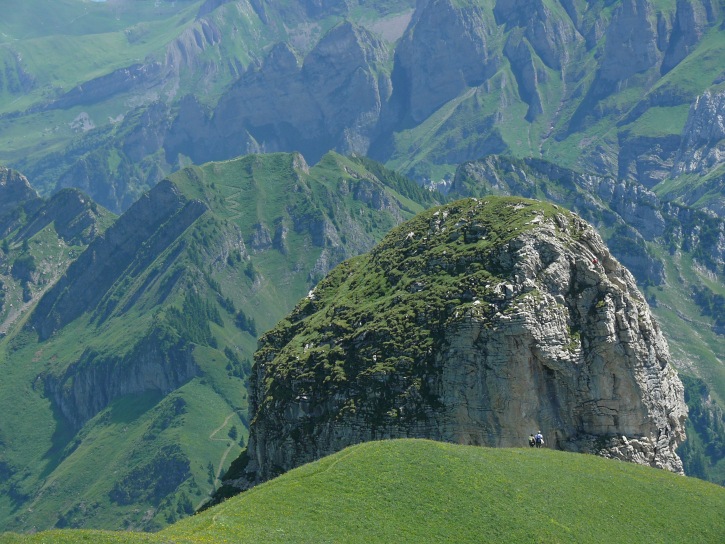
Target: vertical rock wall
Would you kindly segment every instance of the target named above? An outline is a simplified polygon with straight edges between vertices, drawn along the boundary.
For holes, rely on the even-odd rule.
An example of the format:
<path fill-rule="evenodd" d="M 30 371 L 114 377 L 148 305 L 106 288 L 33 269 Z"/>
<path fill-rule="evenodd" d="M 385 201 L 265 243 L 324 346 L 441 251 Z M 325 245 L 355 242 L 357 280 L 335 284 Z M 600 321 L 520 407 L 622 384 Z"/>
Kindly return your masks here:
<path fill-rule="evenodd" d="M 243 488 L 358 442 L 396 437 L 420 437 L 465 444 L 500 447 L 525 446 L 527 435 L 541 429 L 553 448 L 608 456 L 682 473 L 682 464 L 675 451 L 684 436 L 685 405 L 682 385 L 669 362 L 668 347 L 630 273 L 612 257 L 597 233 L 585 221 L 554 206 L 518 199 L 489 198 L 481 201 L 470 198 L 424 214 L 393 231 L 369 256 L 339 266 L 289 317 L 262 339 L 252 380 L 253 417 L 246 466 L 233 485 Z M 370 301 L 367 288 L 374 289 L 379 299 Z"/>

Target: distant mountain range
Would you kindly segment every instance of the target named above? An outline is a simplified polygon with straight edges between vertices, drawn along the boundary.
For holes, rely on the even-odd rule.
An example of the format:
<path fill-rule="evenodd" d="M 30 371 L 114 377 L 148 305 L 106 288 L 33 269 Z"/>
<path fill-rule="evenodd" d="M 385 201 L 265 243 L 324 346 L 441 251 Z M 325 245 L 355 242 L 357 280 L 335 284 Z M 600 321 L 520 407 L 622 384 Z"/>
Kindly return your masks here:
<path fill-rule="evenodd" d="M 0 528 L 25 531 L 53 526 L 158 529 L 196 509 L 219 483 L 219 477 L 246 444 L 249 422 L 247 384 L 259 335 L 275 326 L 336 264 L 371 249 L 391 228 L 432 206 L 460 197 L 500 194 L 544 199 L 572 210 L 597 227 L 615 257 L 631 270 L 667 337 L 676 367 L 685 375 L 689 439 L 680 450 L 686 473 L 725 483 L 724 352 L 725 308 L 724 144 L 725 140 L 725 5 L 722 1 L 574 0 L 273 1 L 263 0 L 147 2 L 61 0 L 50 11 L 42 0 L 28 0 L 0 20 L 0 163 L 0 210 L 0 411 Z"/>
<path fill-rule="evenodd" d="M 62 187 L 78 187 L 114 212 L 125 210 L 143 191 L 183 164 L 227 159 L 250 152 L 299 151 L 313 164 L 329 150 L 368 155 L 419 181 L 442 182 L 451 177 L 458 164 L 493 153 L 544 159 L 577 170 L 641 183 L 664 198 L 722 213 L 722 154 L 725 75 L 720 60 L 725 53 L 723 3 L 715 0 L 634 0 L 583 2 L 571 0 L 449 0 L 356 2 L 182 1 L 143 5 L 119 0 L 104 5 L 68 0 L 59 4 L 50 21 L 37 0 L 32 0 L 2 24 L 6 73 L 0 84 L 0 131 L 5 141 L 0 159 L 31 177 L 43 193 Z"/>

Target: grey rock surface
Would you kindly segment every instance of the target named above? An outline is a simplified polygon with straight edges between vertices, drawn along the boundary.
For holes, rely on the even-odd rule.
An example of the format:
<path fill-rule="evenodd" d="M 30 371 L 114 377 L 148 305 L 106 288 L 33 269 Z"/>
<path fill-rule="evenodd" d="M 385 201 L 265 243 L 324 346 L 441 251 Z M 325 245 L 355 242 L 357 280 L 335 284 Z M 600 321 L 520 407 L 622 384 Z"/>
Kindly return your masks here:
<path fill-rule="evenodd" d="M 682 473 L 682 464 L 675 450 L 685 437 L 683 387 L 670 363 L 667 345 L 630 273 L 610 254 L 599 235 L 581 218 L 558 209 L 538 210 L 530 201 L 510 200 L 509 208 L 527 218 L 527 227 L 490 227 L 485 214 L 498 213 L 496 199 L 471 199 L 429 212 L 397 229 L 358 266 L 352 264 L 321 283 L 285 322 L 261 339 L 252 379 L 252 421 L 245 472 L 226 484 L 246 488 L 299 465 L 363 441 L 402 437 L 419 437 L 465 444 L 500 447 L 524 446 L 529 433 L 542 429 L 550 447 L 616 458 Z M 356 313 L 330 292 L 351 290 L 381 273 L 397 293 L 390 303 L 387 295 L 346 334 L 344 321 Z M 450 280 L 448 295 L 440 299 L 436 283 Z M 430 271 L 430 275 L 408 276 L 413 265 Z M 386 324 L 380 330 L 364 324 L 372 318 Z M 505 239 L 491 248 L 487 239 Z M 490 251 L 477 253 L 476 247 L 490 247 Z M 483 267 L 490 275 L 478 275 Z"/>
<path fill-rule="evenodd" d="M 725 161 L 725 92 L 706 92 L 695 100 L 691 106 L 686 124 L 683 133 L 683 139 L 680 151 L 673 167 L 673 173 L 678 174 L 694 172 L 704 174 Z"/>

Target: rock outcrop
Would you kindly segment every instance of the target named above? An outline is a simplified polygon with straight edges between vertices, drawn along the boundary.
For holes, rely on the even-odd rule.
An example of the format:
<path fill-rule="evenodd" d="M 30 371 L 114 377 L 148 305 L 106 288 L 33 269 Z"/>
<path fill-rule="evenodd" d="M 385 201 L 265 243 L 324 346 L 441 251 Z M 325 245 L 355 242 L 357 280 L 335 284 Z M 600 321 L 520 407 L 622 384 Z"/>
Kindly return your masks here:
<path fill-rule="evenodd" d="M 683 139 L 680 152 L 672 171 L 676 174 L 696 172 L 702 174 L 708 173 L 713 167 L 721 165 L 725 159 L 725 92 L 712 93 L 706 92 L 695 100 L 691 106 L 687 121 L 683 131 Z"/>
<path fill-rule="evenodd" d="M 700 41 L 708 24 L 715 21 L 717 14 L 717 4 L 711 0 L 677 0 L 675 19 L 666 53 L 661 69 L 663 73 L 668 72 L 688 55 Z"/>
<path fill-rule="evenodd" d="M 723 186 L 725 182 L 725 91 L 706 91 L 692 103 L 670 174 L 670 178 L 675 180 L 679 177 L 689 178 L 689 183 L 678 182 L 670 196 L 688 205 L 700 207 L 720 216 L 725 212 L 725 197 L 723 193 Z"/>
<path fill-rule="evenodd" d="M 613 258 L 594 229 L 579 217 L 555 206 L 520 198 L 465 199 L 424 213 L 391 232 L 370 254 L 341 264 L 287 318 L 261 339 L 251 380 L 253 420 L 246 457 L 232 468 L 229 484 L 243 489 L 301 464 L 362 441 L 398 437 L 417 437 L 484 446 L 525 446 L 528 434 L 541 428 L 552 448 L 596 454 L 683 472 L 675 449 L 683 439 L 686 413 L 681 382 L 670 365 L 667 345 L 630 273 Z"/>
<path fill-rule="evenodd" d="M 672 224 L 679 225 L 679 221 L 663 211 L 663 205 L 656 195 L 636 182 L 619 181 L 609 177 L 579 173 L 540 159 L 517 160 L 500 156 L 490 156 L 484 159 L 463 164 L 458 168 L 450 189 L 450 194 L 457 196 L 480 196 L 490 194 L 534 198 L 541 194 L 549 201 L 562 205 L 574 211 L 601 230 L 608 232 L 608 244 L 613 254 L 642 282 L 661 283 L 664 279 L 664 266 L 644 243 L 663 236 Z"/>
<path fill-rule="evenodd" d="M 162 395 L 167 395 L 197 375 L 199 370 L 193 359 L 192 350 L 189 346 L 175 346 L 170 349 L 162 347 L 160 339 L 153 334 L 137 344 L 129 355 L 109 359 L 91 350 L 86 350 L 80 358 L 66 369 L 61 375 L 47 374 L 44 378 L 44 387 L 48 396 L 59 410 L 75 429 L 79 429 L 90 419 L 106 407 L 112 400 L 125 395 L 155 391 Z"/>
<path fill-rule="evenodd" d="M 27 200 L 38 198 L 38 195 L 30 185 L 30 183 L 26 177 L 20 173 L 0 165 L 0 215 L 6 212 L 10 209 Z"/>
<path fill-rule="evenodd" d="M 72 189 L 64 189 L 52 196 L 45 204 L 28 222 L 21 230 L 18 235 L 19 238 L 28 239 L 48 226 L 52 224 L 59 237 L 69 245 L 86 246 L 100 234 L 99 224 L 99 213 L 108 213 L 100 209 L 92 200 L 78 190 Z"/>
<path fill-rule="evenodd" d="M 25 176 L 14 170 L 0 166 L 0 224 L 8 220 L 7 214 L 13 211 L 22 204 L 28 201 L 35 201 L 40 202 L 40 199 Z"/>

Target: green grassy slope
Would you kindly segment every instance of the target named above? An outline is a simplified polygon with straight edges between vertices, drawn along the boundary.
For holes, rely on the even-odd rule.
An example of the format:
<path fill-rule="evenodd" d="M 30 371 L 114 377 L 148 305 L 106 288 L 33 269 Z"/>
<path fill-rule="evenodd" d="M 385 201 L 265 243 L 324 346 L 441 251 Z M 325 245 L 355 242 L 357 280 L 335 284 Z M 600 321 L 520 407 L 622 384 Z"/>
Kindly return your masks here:
<path fill-rule="evenodd" d="M 480 448 L 416 440 L 398 440 L 361 444 L 292 471 L 194 517 L 179 522 L 156 535 L 85 532 L 54 532 L 24 537 L 4 535 L 3 542 L 143 542 L 395 542 L 618 542 L 624 540 L 639 542 L 718 542 L 725 527 L 725 488 L 654 469 L 584 455 L 545 450 Z"/>
<path fill-rule="evenodd" d="M 310 168 L 294 153 L 248 157 L 181 170 L 140 205 L 149 207 L 147 213 L 133 207 L 110 228 L 105 239 L 80 256 L 61 285 L 51 290 L 39 307 L 49 308 L 47 315 L 34 314 L 0 342 L 0 409 L 2 413 L 0 465 L 0 527 L 22 531 L 54 527 L 158 529 L 199 507 L 216 485 L 218 476 L 240 452 L 246 436 L 247 397 L 245 383 L 258 334 L 272 326 L 336 263 L 370 248 L 387 230 L 431 204 L 434 196 L 379 166 L 331 154 Z M 180 230 L 175 215 L 142 240 L 130 235 L 163 212 L 161 190 L 167 199 L 177 197 L 183 210 L 193 208 L 204 212 Z M 90 290 L 93 303 L 78 314 L 69 309 Z M 179 383 L 157 378 L 176 372 L 184 374 Z M 193 376 L 184 375 L 188 360 L 196 370 Z M 108 268 L 107 261 L 129 255 Z"/>
<path fill-rule="evenodd" d="M 0 112 L 21 111 L 32 105 L 69 90 L 75 86 L 120 68 L 137 63 L 152 54 L 157 54 L 185 28 L 192 22 L 202 0 L 186 0 L 175 2 L 173 7 L 165 2 L 158 6 L 153 2 L 122 3 L 116 2 L 102 3 L 77 0 L 65 0 L 53 3 L 53 9 L 47 9 L 47 2 L 31 0 L 10 11 L 0 24 L 0 47 L 21 59 L 19 66 L 33 78 L 33 91 L 24 93 L 14 91 L 6 86 L 2 89 L 6 94 L 0 94 Z"/>

